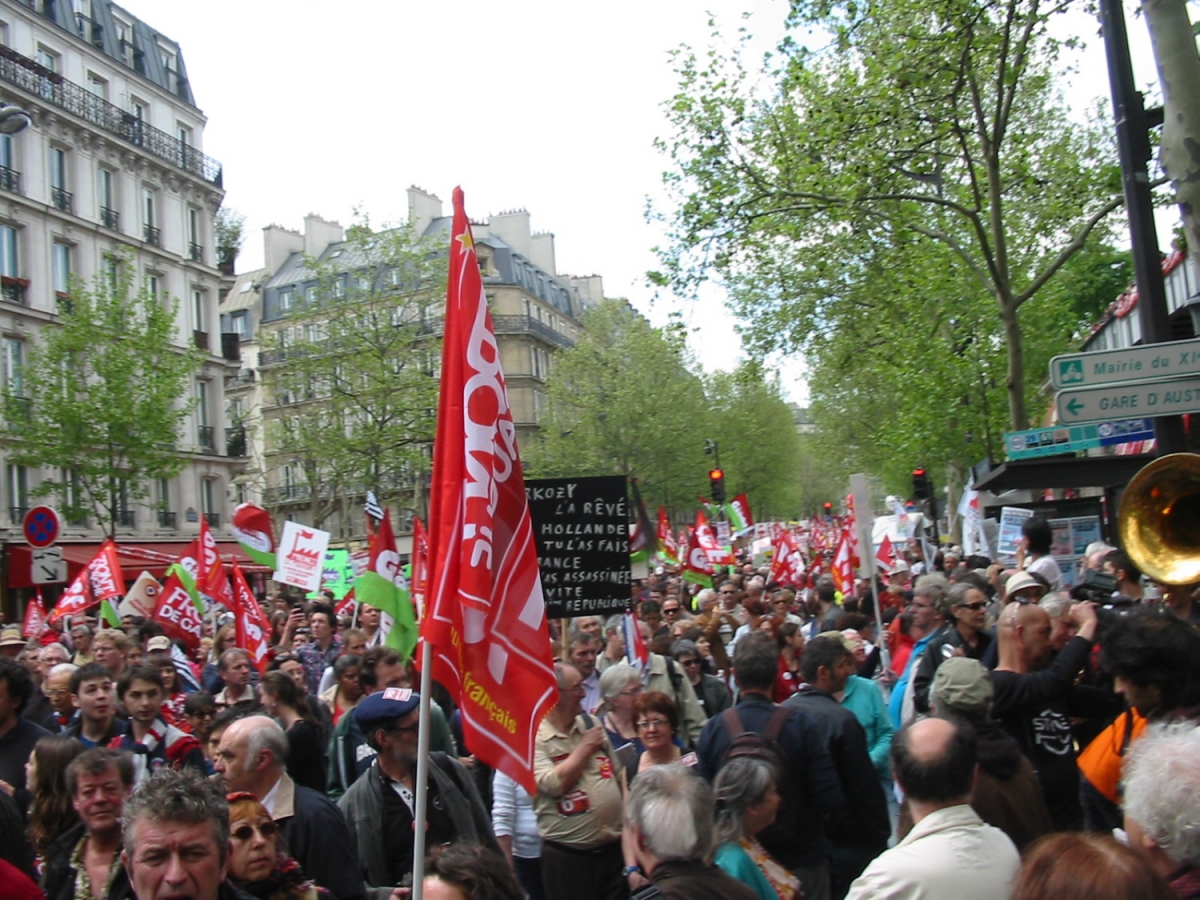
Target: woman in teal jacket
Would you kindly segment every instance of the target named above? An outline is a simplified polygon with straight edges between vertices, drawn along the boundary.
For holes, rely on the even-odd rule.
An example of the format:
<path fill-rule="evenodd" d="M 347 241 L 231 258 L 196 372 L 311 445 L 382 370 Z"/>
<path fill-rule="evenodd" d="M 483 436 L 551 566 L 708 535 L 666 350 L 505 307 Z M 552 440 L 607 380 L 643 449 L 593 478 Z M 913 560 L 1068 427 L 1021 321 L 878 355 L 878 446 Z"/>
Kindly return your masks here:
<path fill-rule="evenodd" d="M 771 857 L 754 836 L 773 823 L 781 800 L 777 790 L 778 774 L 770 763 L 760 758 L 744 756 L 732 759 L 721 768 L 714 782 L 716 816 L 714 837 L 716 845 L 715 864 L 732 877 L 746 884 L 756 892 L 761 900 L 794 900 L 799 893 L 800 883 L 786 868 Z"/>

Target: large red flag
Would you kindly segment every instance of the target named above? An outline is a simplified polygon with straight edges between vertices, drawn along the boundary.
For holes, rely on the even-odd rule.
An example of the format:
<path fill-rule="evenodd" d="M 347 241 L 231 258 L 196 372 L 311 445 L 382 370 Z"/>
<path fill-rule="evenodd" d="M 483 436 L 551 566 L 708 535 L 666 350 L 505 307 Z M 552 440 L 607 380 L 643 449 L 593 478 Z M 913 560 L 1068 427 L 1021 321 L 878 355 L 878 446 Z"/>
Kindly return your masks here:
<path fill-rule="evenodd" d="M 431 494 L 428 599 L 420 637 L 434 646 L 433 677 L 448 690 L 461 711 L 465 744 L 475 756 L 513 778 L 531 792 L 536 790 L 532 769 L 536 728 L 557 697 L 546 615 L 522 471 L 503 373 L 461 189 L 456 187 L 443 344 L 443 358 Z"/>
<path fill-rule="evenodd" d="M 657 535 L 659 552 L 670 564 L 678 564 L 679 560 L 678 546 L 672 533 L 665 508 L 660 506 L 658 510 Z"/>
<path fill-rule="evenodd" d="M 196 581 L 198 590 L 231 611 L 234 600 L 229 581 L 219 554 L 218 548 L 209 528 L 206 518 L 202 516 L 200 524 L 200 535 L 197 556 L 198 569 Z"/>
<path fill-rule="evenodd" d="M 88 567 L 84 567 L 79 573 L 68 588 L 59 598 L 50 615 L 50 622 L 55 623 L 64 618 L 80 615 L 100 601 L 93 597 L 91 591 Z"/>
<path fill-rule="evenodd" d="M 40 587 L 38 587 L 36 598 L 28 603 L 22 625 L 22 636 L 26 638 L 38 638 L 47 630 L 46 615 L 42 599 Z"/>
<path fill-rule="evenodd" d="M 123 574 L 117 555 L 115 544 L 111 538 L 107 538 L 96 555 L 88 565 L 87 570 L 94 600 L 98 602 L 123 597 L 126 591 Z"/>
<path fill-rule="evenodd" d="M 250 654 L 252 663 L 262 675 L 269 661 L 269 644 L 267 638 L 267 625 L 263 618 L 261 610 L 236 561 L 232 563 L 234 588 L 232 595 L 232 610 L 235 620 L 237 646 L 245 650 Z"/>
<path fill-rule="evenodd" d="M 894 570 L 897 559 L 895 551 L 889 536 L 885 534 L 883 541 L 876 553 L 875 559 L 877 564 L 883 568 L 885 572 L 890 573 Z"/>

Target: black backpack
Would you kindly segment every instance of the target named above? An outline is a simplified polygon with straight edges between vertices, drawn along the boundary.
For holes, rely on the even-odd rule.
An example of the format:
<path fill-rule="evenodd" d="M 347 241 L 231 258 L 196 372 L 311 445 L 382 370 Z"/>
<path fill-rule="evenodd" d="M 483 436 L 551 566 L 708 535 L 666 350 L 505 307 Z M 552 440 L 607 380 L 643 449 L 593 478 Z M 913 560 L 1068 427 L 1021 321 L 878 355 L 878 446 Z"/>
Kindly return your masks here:
<path fill-rule="evenodd" d="M 752 732 L 746 730 L 735 707 L 728 708 L 721 715 L 731 740 L 721 760 L 722 767 L 732 760 L 741 757 L 749 757 L 763 760 L 770 763 L 780 775 L 787 771 L 787 760 L 778 742 L 779 736 L 791 713 L 789 708 L 777 705 L 761 732 Z"/>

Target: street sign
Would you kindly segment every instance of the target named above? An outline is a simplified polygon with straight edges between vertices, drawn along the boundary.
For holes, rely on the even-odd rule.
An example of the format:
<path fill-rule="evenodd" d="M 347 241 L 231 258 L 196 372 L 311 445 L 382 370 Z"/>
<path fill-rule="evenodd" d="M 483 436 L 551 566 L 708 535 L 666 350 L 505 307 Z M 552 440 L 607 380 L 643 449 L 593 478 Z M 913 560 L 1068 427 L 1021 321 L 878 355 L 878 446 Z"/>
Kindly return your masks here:
<path fill-rule="evenodd" d="M 26 541 L 34 548 L 42 548 L 51 546 L 57 541 L 60 535 L 60 524 L 57 512 L 48 506 L 38 506 L 28 510 L 23 519 L 23 533 Z"/>
<path fill-rule="evenodd" d="M 49 584 L 62 583 L 67 580 L 67 565 L 61 547 L 47 547 L 43 548 L 34 548 L 31 552 L 31 579 L 34 584 Z"/>
<path fill-rule="evenodd" d="M 1200 374 L 1200 338 L 1182 341 L 1152 344 L 1105 351 L 1086 352 L 1056 356 L 1050 361 L 1050 376 L 1053 387 L 1060 389 Z"/>
<path fill-rule="evenodd" d="M 1150 417 L 1167 416 L 1200 411 L 1200 375 L 1172 379 L 1059 391 L 1055 398 L 1059 423 L 1066 425 L 1087 422 L 1112 420 L 1114 415 L 1129 414 Z"/>
<path fill-rule="evenodd" d="M 1148 419 L 1132 419 L 1097 423 L 1036 429 L 1005 433 L 1006 454 L 1009 460 L 1043 457 L 1154 438 L 1153 421 Z"/>

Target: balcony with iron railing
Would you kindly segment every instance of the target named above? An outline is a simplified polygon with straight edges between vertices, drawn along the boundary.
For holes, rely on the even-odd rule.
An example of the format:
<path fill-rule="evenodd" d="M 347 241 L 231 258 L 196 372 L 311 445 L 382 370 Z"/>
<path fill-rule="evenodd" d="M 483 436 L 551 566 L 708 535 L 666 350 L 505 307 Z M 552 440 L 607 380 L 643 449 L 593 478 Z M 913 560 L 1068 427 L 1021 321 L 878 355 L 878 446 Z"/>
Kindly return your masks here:
<path fill-rule="evenodd" d="M 123 140 L 216 186 L 222 187 L 222 168 L 220 163 L 175 137 L 148 124 L 127 112 L 8 47 L 0 46 L 0 79 L 60 108 Z"/>
<path fill-rule="evenodd" d="M 574 340 L 535 318 L 528 315 L 494 315 L 493 320 L 494 330 L 497 335 L 531 333 L 536 335 L 554 346 L 564 349 L 568 349 L 574 346 Z"/>
<path fill-rule="evenodd" d="M 136 523 L 135 511 L 131 509 L 129 510 L 118 510 L 116 514 L 116 526 L 131 529 L 135 527 Z"/>
<path fill-rule="evenodd" d="M 21 173 L 6 166 L 0 166 L 0 189 L 13 193 L 20 193 L 20 177 Z"/>
<path fill-rule="evenodd" d="M 203 514 L 206 521 L 210 528 L 219 528 L 221 523 L 221 517 L 219 513 L 205 512 Z"/>
<path fill-rule="evenodd" d="M 26 302 L 26 291 L 29 285 L 29 279 L 6 276 L 0 276 L 0 298 L 8 302 L 24 306 Z"/>
<path fill-rule="evenodd" d="M 189 255 L 191 260 L 202 264 L 204 260 L 204 246 L 193 242 L 189 242 Z"/>
<path fill-rule="evenodd" d="M 208 332 L 200 330 L 194 330 L 193 335 L 195 346 L 199 349 L 206 351 L 210 349 L 209 344 L 209 336 Z"/>
<path fill-rule="evenodd" d="M 307 501 L 312 495 L 311 487 L 307 484 L 292 484 L 264 489 L 264 502 L 268 505 L 275 505 L 290 502 Z"/>
<path fill-rule="evenodd" d="M 240 426 L 226 429 L 227 456 L 237 458 L 246 456 L 247 443 L 245 427 Z"/>
<path fill-rule="evenodd" d="M 161 229 L 149 224 L 144 225 L 143 235 L 145 242 L 157 246 L 161 246 Z"/>
<path fill-rule="evenodd" d="M 176 530 L 178 521 L 178 515 L 175 511 L 158 510 L 158 524 L 160 528 Z"/>
<path fill-rule="evenodd" d="M 198 426 L 198 442 L 201 449 L 206 451 L 215 452 L 215 430 L 213 426 L 204 426 Z"/>
<path fill-rule="evenodd" d="M 51 192 L 51 200 L 55 208 L 65 212 L 71 212 L 73 204 L 73 194 L 61 187 L 52 187 Z"/>
<path fill-rule="evenodd" d="M 14 506 L 10 508 L 10 521 L 12 525 L 19 526 L 23 524 L 24 517 L 29 512 L 29 507 L 23 506 Z"/>
<path fill-rule="evenodd" d="M 104 226 L 115 231 L 119 230 L 119 213 L 111 208 L 105 207 L 100 208 L 101 221 Z"/>
<path fill-rule="evenodd" d="M 238 388 L 254 384 L 256 380 L 256 373 L 254 369 L 241 369 L 235 374 L 226 376 L 224 381 L 226 389 Z"/>

